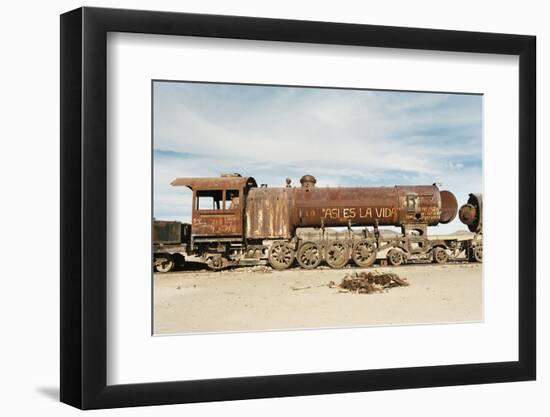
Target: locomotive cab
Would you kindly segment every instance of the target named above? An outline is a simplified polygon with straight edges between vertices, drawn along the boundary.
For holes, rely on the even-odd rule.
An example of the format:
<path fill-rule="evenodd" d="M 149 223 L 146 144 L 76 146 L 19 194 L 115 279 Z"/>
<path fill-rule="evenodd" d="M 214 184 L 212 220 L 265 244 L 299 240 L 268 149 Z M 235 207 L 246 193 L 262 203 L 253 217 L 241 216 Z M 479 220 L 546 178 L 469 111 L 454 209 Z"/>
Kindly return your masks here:
<path fill-rule="evenodd" d="M 240 237 L 242 233 L 242 206 L 240 203 L 240 198 L 243 192 L 243 188 L 239 189 L 195 189 L 193 195 L 193 209 L 192 213 L 193 231 L 195 236 L 236 236 Z"/>
<path fill-rule="evenodd" d="M 246 195 L 251 187 L 257 187 L 255 180 L 251 177 L 243 177 L 238 174 L 228 174 L 213 178 L 178 178 L 170 184 L 174 186 L 186 186 L 193 191 L 192 220 L 192 235 L 195 242 L 215 239 L 216 241 L 225 240 L 242 240 L 243 234 L 243 215 Z"/>

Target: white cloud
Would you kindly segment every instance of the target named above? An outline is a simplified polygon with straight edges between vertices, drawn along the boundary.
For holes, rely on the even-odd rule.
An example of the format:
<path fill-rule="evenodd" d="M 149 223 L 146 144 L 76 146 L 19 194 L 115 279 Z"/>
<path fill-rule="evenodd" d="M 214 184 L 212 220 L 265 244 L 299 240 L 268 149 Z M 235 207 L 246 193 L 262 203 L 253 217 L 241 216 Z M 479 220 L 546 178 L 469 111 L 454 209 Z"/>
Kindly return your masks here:
<path fill-rule="evenodd" d="M 163 156 L 155 159 L 155 213 L 171 216 L 178 212 L 189 214 L 188 203 L 182 204 L 180 192 L 167 184 L 176 176 L 216 176 L 223 172 L 239 172 L 245 175 L 260 175 L 257 182 L 283 186 L 286 176 L 292 177 L 295 184 L 303 173 L 316 175 L 321 186 L 354 185 L 383 185 L 442 182 L 445 187 L 456 193 L 460 203 L 466 199 L 467 193 L 481 191 L 481 97 L 474 96 L 316 89 L 229 86 L 179 83 L 155 84 L 154 147 L 158 150 L 177 152 L 184 156 Z"/>

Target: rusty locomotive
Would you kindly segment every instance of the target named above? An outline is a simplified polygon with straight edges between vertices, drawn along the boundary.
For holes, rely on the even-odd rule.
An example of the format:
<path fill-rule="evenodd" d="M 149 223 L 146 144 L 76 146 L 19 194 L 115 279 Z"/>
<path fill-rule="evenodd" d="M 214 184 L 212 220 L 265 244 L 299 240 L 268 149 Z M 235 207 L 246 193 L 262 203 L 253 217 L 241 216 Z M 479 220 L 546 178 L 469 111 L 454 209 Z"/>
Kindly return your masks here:
<path fill-rule="evenodd" d="M 378 187 L 317 187 L 315 176 L 303 175 L 297 188 L 293 186 L 288 178 L 284 187 L 258 186 L 254 178 L 232 173 L 213 178 L 178 178 L 171 182 L 171 186 L 187 186 L 192 192 L 192 224 L 154 220 L 153 225 L 153 253 L 155 270 L 168 273 L 177 263 L 201 262 L 216 270 L 233 265 L 256 265 L 268 262 L 274 269 L 283 270 L 296 263 L 303 268 L 312 269 L 324 262 L 333 268 L 342 268 L 351 261 L 360 267 L 367 267 L 378 261 L 395 266 L 412 261 L 431 261 L 442 264 L 451 258 L 482 262 L 482 195 L 472 193 L 467 203 L 458 210 L 457 200 L 451 191 L 440 191 L 437 185 Z M 451 222 L 458 214 L 461 222 L 467 225 L 471 233 L 457 236 L 428 236 L 428 227 Z M 379 226 L 395 226 L 401 228 L 401 233 L 389 233 Z"/>

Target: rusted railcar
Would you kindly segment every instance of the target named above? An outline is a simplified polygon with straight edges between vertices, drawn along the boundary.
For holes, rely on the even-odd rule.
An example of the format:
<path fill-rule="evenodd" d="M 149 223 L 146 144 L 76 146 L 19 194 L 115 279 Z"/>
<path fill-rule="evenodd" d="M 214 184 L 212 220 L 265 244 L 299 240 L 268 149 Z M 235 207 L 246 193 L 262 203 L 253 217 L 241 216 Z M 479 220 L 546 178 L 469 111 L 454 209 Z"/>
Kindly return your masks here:
<path fill-rule="evenodd" d="M 471 239 L 433 239 L 428 236 L 428 227 L 452 221 L 458 212 L 457 200 L 450 191 L 440 191 L 436 185 L 381 187 L 317 187 L 315 177 L 306 174 L 301 178 L 299 187 L 293 187 L 289 179 L 284 187 L 258 186 L 254 178 L 232 174 L 214 178 L 177 178 L 171 184 L 175 186 L 185 186 L 192 190 L 192 223 L 188 232 L 181 235 L 179 259 L 204 262 L 213 269 L 220 269 L 230 265 L 253 265 L 267 261 L 274 269 L 285 269 L 297 262 L 302 268 L 311 269 L 325 261 L 331 268 L 341 268 L 351 260 L 360 267 L 368 267 L 380 258 L 393 265 L 416 260 L 431 260 L 441 263 L 465 253 L 470 259 L 475 245 Z M 171 269 L 176 262 L 165 251 L 154 253 L 156 270 Z M 481 206 L 468 202 L 474 208 L 461 208 L 461 221 L 473 215 L 471 210 L 481 210 Z M 401 228 L 401 234 L 387 235 L 379 226 L 395 226 Z M 160 235 L 165 224 L 154 222 L 154 234 Z M 315 231 L 308 235 L 304 230 Z"/>
<path fill-rule="evenodd" d="M 154 263 L 155 269 L 159 272 L 168 272 L 173 269 L 176 265 L 182 265 L 185 261 L 185 257 L 189 252 L 188 243 L 192 225 L 175 221 L 154 220 L 153 221 L 152 235 L 154 258 Z"/>

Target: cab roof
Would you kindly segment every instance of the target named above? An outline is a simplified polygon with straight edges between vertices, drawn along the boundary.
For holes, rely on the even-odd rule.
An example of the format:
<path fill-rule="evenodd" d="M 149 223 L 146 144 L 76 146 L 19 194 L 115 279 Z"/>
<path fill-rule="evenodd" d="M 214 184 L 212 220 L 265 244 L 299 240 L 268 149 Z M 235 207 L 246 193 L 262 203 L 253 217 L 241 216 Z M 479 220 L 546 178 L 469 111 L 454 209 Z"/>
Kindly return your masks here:
<path fill-rule="evenodd" d="M 192 190 L 210 190 L 233 189 L 238 189 L 252 187 L 257 187 L 255 179 L 251 177 L 243 177 L 239 175 L 230 175 L 232 176 L 208 177 L 183 177 L 174 179 L 170 184 L 173 186 L 185 186 Z"/>

